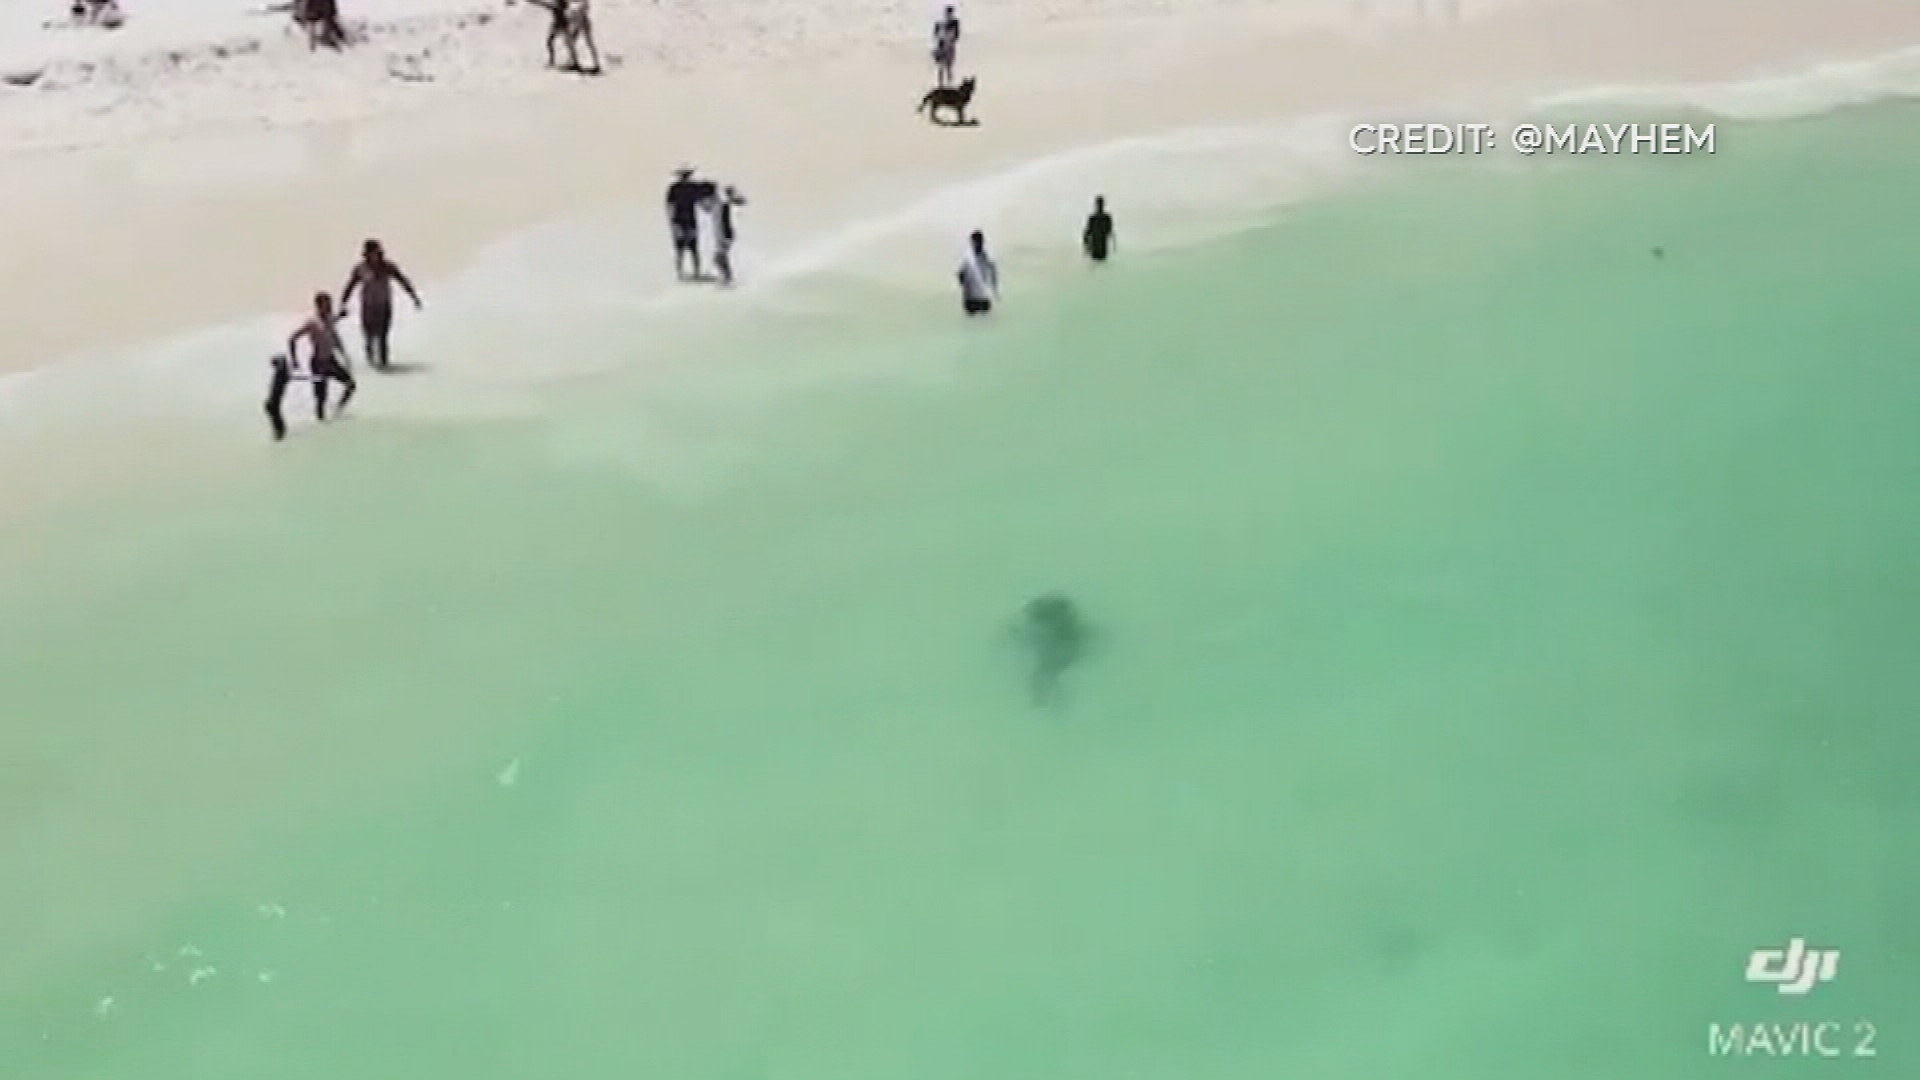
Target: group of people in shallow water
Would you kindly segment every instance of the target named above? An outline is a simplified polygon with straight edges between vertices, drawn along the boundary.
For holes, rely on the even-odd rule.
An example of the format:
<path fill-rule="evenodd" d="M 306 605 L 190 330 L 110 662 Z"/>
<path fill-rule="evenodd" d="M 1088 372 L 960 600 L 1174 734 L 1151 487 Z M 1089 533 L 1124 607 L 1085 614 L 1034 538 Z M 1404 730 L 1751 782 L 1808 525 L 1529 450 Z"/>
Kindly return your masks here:
<path fill-rule="evenodd" d="M 734 280 L 732 250 L 736 235 L 734 220 L 734 210 L 747 202 L 736 187 L 698 177 L 694 168 L 683 166 L 677 170 L 665 193 L 665 205 L 677 277 L 683 281 L 709 281 L 702 264 L 700 241 L 700 219 L 703 213 L 707 217 L 714 242 L 713 261 L 719 285 L 731 285 Z"/>
<path fill-rule="evenodd" d="M 327 291 L 314 294 L 310 311 L 287 340 L 285 351 L 272 356 L 265 411 L 275 441 L 286 438 L 285 397 L 293 383 L 303 381 L 311 385 L 316 421 L 324 422 L 347 407 L 356 392 L 349 351 L 339 329 L 356 297 L 363 351 L 369 367 L 376 372 L 393 372 L 390 338 L 393 326 L 396 288 L 409 298 L 417 311 L 424 305 L 417 289 L 405 272 L 388 257 L 380 240 L 368 238 L 336 301 Z M 746 203 L 737 188 L 698 177 L 692 168 L 681 168 L 666 190 L 665 203 L 676 273 L 681 280 L 733 282 L 734 209 Z M 974 231 L 956 275 L 964 312 L 971 317 L 990 313 L 999 297 L 1000 274 L 982 231 Z M 1103 264 L 1117 248 L 1116 231 L 1103 197 L 1096 197 L 1081 234 L 1084 257 Z M 717 278 L 707 278 L 702 260 L 700 217 L 706 214 L 714 241 L 713 264 Z M 337 401 L 330 400 L 335 383 L 341 388 Z"/>
<path fill-rule="evenodd" d="M 325 291 L 313 295 L 311 309 L 288 339 L 285 350 L 272 356 L 264 408 L 274 440 L 283 440 L 289 432 L 285 414 L 285 395 L 296 381 L 311 385 L 316 421 L 323 422 L 345 410 L 358 390 L 347 347 L 339 328 L 357 295 L 363 350 L 369 367 L 377 372 L 392 372 L 390 337 L 393 324 L 396 288 L 404 292 L 418 310 L 423 302 L 410 278 L 388 257 L 380 240 L 368 239 L 337 300 Z M 694 169 L 682 167 L 667 190 L 665 202 L 677 276 L 682 280 L 733 282 L 734 210 L 747 202 L 736 187 L 697 177 Z M 708 277 L 702 258 L 700 217 L 707 217 L 713 240 L 712 260 L 717 277 Z M 339 385 L 339 397 L 333 400 L 334 385 Z"/>
<path fill-rule="evenodd" d="M 317 422 L 327 421 L 331 386 L 337 382 L 342 390 L 334 409 L 335 417 L 348 405 L 356 391 L 349 355 L 338 328 L 357 293 L 363 348 L 370 368 L 382 372 L 393 371 L 389 341 L 393 323 L 395 286 L 406 293 L 418 311 L 422 306 L 421 296 L 407 275 L 387 257 L 381 242 L 371 238 L 363 244 L 361 260 L 351 269 L 338 303 L 325 291 L 314 294 L 311 311 L 290 336 L 285 351 L 272 356 L 269 387 L 264 407 L 275 440 L 284 439 L 288 430 L 284 413 L 284 397 L 293 382 L 305 381 L 311 384 Z M 306 345 L 306 362 L 301 363 L 301 345 Z"/>
<path fill-rule="evenodd" d="M 970 234 L 968 250 L 956 272 L 964 313 L 969 316 L 989 315 L 999 296 L 999 274 L 997 264 L 988 252 L 984 233 L 977 230 Z M 1081 243 L 1084 256 L 1096 264 L 1106 262 L 1116 249 L 1117 241 L 1114 222 L 1106 207 L 1104 196 L 1097 196 L 1082 231 Z"/>

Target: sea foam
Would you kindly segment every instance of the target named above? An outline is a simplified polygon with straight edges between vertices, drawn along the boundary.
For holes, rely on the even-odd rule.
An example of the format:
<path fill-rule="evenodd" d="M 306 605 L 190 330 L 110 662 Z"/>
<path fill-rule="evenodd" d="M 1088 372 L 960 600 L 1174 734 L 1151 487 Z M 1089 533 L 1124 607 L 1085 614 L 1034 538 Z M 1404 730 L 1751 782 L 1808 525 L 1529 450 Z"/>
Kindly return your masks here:
<path fill-rule="evenodd" d="M 729 293 L 678 287 L 637 289 L 664 256 L 652 205 L 611 218 L 560 222 L 517 232 L 488 247 L 463 271 L 429 286 L 432 308 L 399 324 L 396 349 L 431 365 L 430 378 L 385 380 L 355 406 L 369 415 L 466 415 L 528 408 L 525 392 L 561 380 L 617 369 L 644 357 L 651 322 L 782 300 L 792 285 L 831 277 L 906 294 L 945 290 L 961 237 L 978 227 L 991 235 L 1005 270 L 1031 276 L 1072 257 L 1070 244 L 1093 192 L 1106 195 L 1120 215 L 1129 252 L 1179 246 L 1273 221 L 1290 203 L 1350 184 L 1367 172 L 1345 141 L 1356 115 L 1329 113 L 1268 124 L 1192 129 L 1073 148 L 935 188 L 890 209 L 767 249 L 754 244 L 751 229 L 737 258 L 744 286 Z M 100 416 L 101 403 L 149 414 L 257 409 L 266 358 L 285 342 L 289 317 L 262 315 L 0 379 L 0 411 L 11 430 L 57 429 Z M 1920 97 L 1920 46 L 1861 61 L 1821 64 L 1800 72 L 1712 84 L 1601 86 L 1550 92 L 1510 106 L 1512 115 L 1605 105 L 1688 108 L 1735 120 L 1794 118 L 1880 101 Z M 1484 110 L 1398 110 L 1437 119 L 1485 117 Z"/>

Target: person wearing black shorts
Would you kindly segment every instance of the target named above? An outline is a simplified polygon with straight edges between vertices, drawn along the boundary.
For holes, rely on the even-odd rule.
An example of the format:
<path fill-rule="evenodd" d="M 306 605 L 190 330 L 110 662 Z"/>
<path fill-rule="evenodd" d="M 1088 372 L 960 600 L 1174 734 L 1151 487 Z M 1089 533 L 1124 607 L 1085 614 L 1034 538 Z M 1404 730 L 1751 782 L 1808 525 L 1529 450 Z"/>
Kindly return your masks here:
<path fill-rule="evenodd" d="M 964 312 L 969 316 L 980 316 L 990 313 L 998 293 L 998 280 L 997 267 L 987 251 L 983 232 L 975 231 L 970 235 L 968 252 L 955 274 L 960 288 Z"/>
<path fill-rule="evenodd" d="M 703 277 L 699 245 L 698 213 L 701 207 L 716 197 L 716 185 L 711 181 L 695 179 L 693 168 L 684 167 L 676 171 L 676 177 L 666 190 L 665 201 L 675 260 L 676 274 L 680 280 L 699 280 Z M 687 270 L 690 261 L 691 273 Z"/>
<path fill-rule="evenodd" d="M 330 382 L 342 383 L 343 391 L 334 412 L 335 418 L 347 407 L 357 388 L 356 382 L 348 369 L 337 359 L 321 359 L 317 354 L 310 366 L 309 380 L 312 385 L 316 419 L 322 422 L 326 421 Z"/>
<path fill-rule="evenodd" d="M 290 361 L 297 359 L 299 343 L 304 339 L 309 343 L 311 358 L 308 364 L 309 380 L 312 384 L 317 421 L 327 420 L 328 388 L 331 382 L 341 382 L 345 388 L 334 414 L 346 408 L 356 390 L 356 383 L 343 361 L 344 349 L 339 339 L 337 325 L 344 314 L 335 310 L 331 297 L 325 292 L 314 294 L 313 313 L 288 339 L 287 356 Z"/>

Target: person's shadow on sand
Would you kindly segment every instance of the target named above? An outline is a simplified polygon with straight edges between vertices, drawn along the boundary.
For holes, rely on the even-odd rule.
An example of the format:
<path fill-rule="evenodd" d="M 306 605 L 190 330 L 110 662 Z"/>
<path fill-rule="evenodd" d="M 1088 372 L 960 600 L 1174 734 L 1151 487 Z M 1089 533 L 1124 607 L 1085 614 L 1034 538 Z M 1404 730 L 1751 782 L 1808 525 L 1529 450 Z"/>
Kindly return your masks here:
<path fill-rule="evenodd" d="M 416 362 L 390 362 L 383 367 L 377 367 L 372 369 L 376 374 L 385 375 L 413 375 L 429 373 L 432 369 L 430 365 Z"/>

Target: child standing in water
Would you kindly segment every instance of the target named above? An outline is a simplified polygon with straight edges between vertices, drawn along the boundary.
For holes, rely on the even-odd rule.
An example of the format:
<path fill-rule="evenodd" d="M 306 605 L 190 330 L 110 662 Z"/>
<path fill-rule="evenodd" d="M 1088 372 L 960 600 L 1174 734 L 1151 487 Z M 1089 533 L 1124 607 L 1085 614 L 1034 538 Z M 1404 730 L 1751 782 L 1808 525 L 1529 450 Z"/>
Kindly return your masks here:
<path fill-rule="evenodd" d="M 288 431 L 283 412 L 284 395 L 290 383 L 296 379 L 290 357 L 284 353 L 277 353 L 270 360 L 270 382 L 264 407 L 275 442 L 284 440 Z"/>
<path fill-rule="evenodd" d="M 731 254 L 735 236 L 733 213 L 735 207 L 745 205 L 746 200 L 735 187 L 728 185 L 709 203 L 709 214 L 713 230 L 715 246 L 714 262 L 722 285 L 733 285 L 734 275 Z"/>

